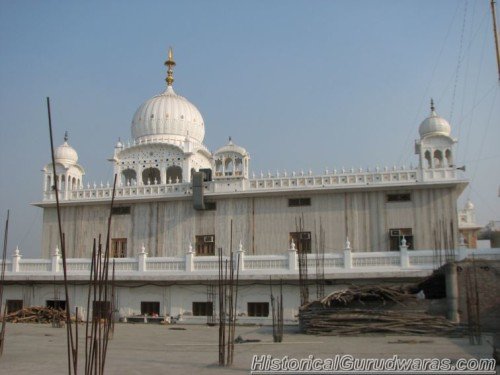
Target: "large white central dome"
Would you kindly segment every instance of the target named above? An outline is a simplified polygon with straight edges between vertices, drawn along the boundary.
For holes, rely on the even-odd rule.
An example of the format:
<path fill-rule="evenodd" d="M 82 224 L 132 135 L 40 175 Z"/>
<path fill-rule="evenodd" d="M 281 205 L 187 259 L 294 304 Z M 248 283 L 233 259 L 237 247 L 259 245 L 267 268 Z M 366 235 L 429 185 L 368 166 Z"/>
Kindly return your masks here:
<path fill-rule="evenodd" d="M 183 141 L 187 138 L 202 143 L 204 138 L 205 132 L 203 119 L 197 108 L 185 98 L 175 93 L 172 86 L 174 81 L 173 74 L 173 68 L 176 64 L 173 58 L 173 52 L 170 47 L 167 61 L 163 64 L 168 67 L 166 80 L 167 84 L 167 88 L 162 94 L 157 95 L 143 103 L 137 110 L 133 118 L 131 129 L 132 136 L 136 142 L 163 142 L 167 143 L 172 142 L 176 143 Z"/>
<path fill-rule="evenodd" d="M 205 132 L 203 119 L 197 108 L 185 98 L 175 93 L 172 86 L 168 86 L 166 90 L 161 94 L 157 95 L 143 103 L 137 110 L 134 115 L 131 127 L 132 136 L 137 142 L 154 141 L 159 141 L 171 139 L 182 139 L 186 136 L 202 143 L 204 138 Z"/>

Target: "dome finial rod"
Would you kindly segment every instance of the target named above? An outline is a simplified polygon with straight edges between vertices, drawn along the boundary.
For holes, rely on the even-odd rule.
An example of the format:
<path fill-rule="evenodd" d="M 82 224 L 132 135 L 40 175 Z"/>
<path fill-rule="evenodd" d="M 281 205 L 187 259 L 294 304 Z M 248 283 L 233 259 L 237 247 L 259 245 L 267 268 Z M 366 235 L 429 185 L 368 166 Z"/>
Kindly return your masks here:
<path fill-rule="evenodd" d="M 65 131 L 64 137 L 64 141 L 67 142 L 69 138 L 68 133 L 68 131 Z"/>
<path fill-rule="evenodd" d="M 431 112 L 434 112 L 435 110 L 435 108 L 433 98 L 431 98 L 431 103 L 430 101 L 431 108 Z"/>
<path fill-rule="evenodd" d="M 168 60 L 163 64 L 168 67 L 167 74 L 167 76 L 165 80 L 167 82 L 167 86 L 172 86 L 173 82 L 174 82 L 173 73 L 173 69 L 172 69 L 176 64 L 174 60 L 173 59 L 173 51 L 172 47 L 170 47 L 168 53 Z"/>

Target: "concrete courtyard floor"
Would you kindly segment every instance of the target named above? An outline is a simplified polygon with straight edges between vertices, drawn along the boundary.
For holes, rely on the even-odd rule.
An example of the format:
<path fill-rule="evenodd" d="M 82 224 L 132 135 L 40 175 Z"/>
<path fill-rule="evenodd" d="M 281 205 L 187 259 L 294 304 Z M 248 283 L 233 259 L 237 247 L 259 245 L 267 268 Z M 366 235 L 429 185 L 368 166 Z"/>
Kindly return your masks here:
<path fill-rule="evenodd" d="M 468 338 L 450 338 L 419 336 L 362 336 L 356 337 L 310 336 L 297 333 L 297 327 L 285 327 L 284 342 L 273 344 L 271 327 L 236 326 L 236 336 L 241 335 L 243 339 L 255 339 L 261 342 L 235 344 L 234 365 L 229 368 L 218 368 L 218 327 L 187 325 L 116 324 L 114 337 L 109 343 L 105 373 L 122 375 L 137 374 L 248 374 L 253 354 L 270 354 L 281 359 L 285 355 L 297 358 L 305 358 L 311 353 L 317 358 L 330 358 L 337 354 L 350 354 L 358 358 L 387 358 L 395 354 L 407 358 L 449 358 L 453 360 L 460 358 L 491 358 L 492 353 L 491 338 L 485 337 L 481 346 L 473 346 L 469 344 Z M 6 331 L 4 355 L 0 358 L 0 374 L 67 374 L 66 329 L 53 328 L 49 325 L 23 324 L 7 324 Z M 84 362 L 84 346 L 83 335 L 84 325 L 80 325 L 80 362 Z"/>

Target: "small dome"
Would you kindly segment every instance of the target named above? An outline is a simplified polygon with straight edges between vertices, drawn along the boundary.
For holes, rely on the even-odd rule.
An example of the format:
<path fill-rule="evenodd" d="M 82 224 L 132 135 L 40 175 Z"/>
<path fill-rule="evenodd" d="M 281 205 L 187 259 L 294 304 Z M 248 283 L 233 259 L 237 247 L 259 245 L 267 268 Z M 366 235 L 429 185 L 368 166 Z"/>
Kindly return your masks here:
<path fill-rule="evenodd" d="M 223 146 L 216 151 L 215 154 L 226 153 L 230 153 L 230 152 L 239 154 L 243 156 L 247 156 L 248 154 L 246 150 L 244 148 L 233 143 L 231 138 L 229 138 L 229 141 L 227 145 Z"/>
<path fill-rule="evenodd" d="M 205 133 L 203 118 L 197 108 L 185 98 L 175 93 L 172 86 L 168 86 L 166 90 L 161 94 L 153 97 L 142 104 L 135 113 L 131 126 L 132 136 L 137 142 L 160 139 L 164 136 L 179 136 L 184 137 L 189 136 L 202 144 Z"/>
<path fill-rule="evenodd" d="M 434 106 L 432 99 L 431 101 L 431 112 L 430 116 L 425 119 L 419 126 L 419 133 L 421 138 L 431 135 L 439 135 L 450 136 L 451 132 L 451 127 L 447 120 L 437 115 Z"/>
<path fill-rule="evenodd" d="M 473 210 L 474 208 L 474 204 L 470 201 L 472 200 L 468 200 L 466 203 L 464 208 L 467 210 Z"/>
<path fill-rule="evenodd" d="M 68 136 L 66 132 L 64 139 L 64 143 L 55 149 L 54 155 L 56 163 L 67 164 L 76 164 L 78 160 L 78 155 L 75 149 L 71 147 L 68 143 Z"/>

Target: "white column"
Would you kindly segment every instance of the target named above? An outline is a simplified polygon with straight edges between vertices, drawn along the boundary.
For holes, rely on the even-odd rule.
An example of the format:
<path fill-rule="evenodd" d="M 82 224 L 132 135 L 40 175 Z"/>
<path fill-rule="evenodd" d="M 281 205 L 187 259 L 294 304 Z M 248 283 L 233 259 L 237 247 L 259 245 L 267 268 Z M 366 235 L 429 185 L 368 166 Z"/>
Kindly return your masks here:
<path fill-rule="evenodd" d="M 459 242 L 459 250 L 457 254 L 456 255 L 456 260 L 459 261 L 466 259 L 468 255 L 468 248 L 466 244 L 465 245 L 465 240 L 464 236 L 460 233 Z"/>
<path fill-rule="evenodd" d="M 235 269 L 237 270 L 239 266 L 239 269 L 240 271 L 245 269 L 244 266 L 244 256 L 245 252 L 243 248 L 242 242 L 240 241 L 238 250 L 236 252 L 235 265 Z"/>
<path fill-rule="evenodd" d="M 19 248 L 17 246 L 12 257 L 12 272 L 20 272 L 20 261 L 21 257 Z"/>
<path fill-rule="evenodd" d="M 144 185 L 142 179 L 142 174 L 143 168 L 140 164 L 137 168 L 136 173 L 136 178 L 137 186 L 140 186 Z"/>
<path fill-rule="evenodd" d="M 400 246 L 400 264 L 402 268 L 408 268 L 410 267 L 410 263 L 409 259 L 407 242 L 404 236 L 403 237 Z"/>
<path fill-rule="evenodd" d="M 298 262 L 297 261 L 297 255 L 296 246 L 293 240 L 293 238 L 290 245 L 290 249 L 288 251 L 288 267 L 290 271 L 296 271 Z"/>
<path fill-rule="evenodd" d="M 60 271 L 59 264 L 60 259 L 61 259 L 60 255 L 60 251 L 57 245 L 53 253 L 52 260 L 52 272 L 56 273 Z"/>
<path fill-rule="evenodd" d="M 141 251 L 138 255 L 138 268 L 139 272 L 143 272 L 146 271 L 147 268 L 146 263 L 147 255 L 146 250 L 144 244 L 143 244 L 141 248 Z"/>
<path fill-rule="evenodd" d="M 346 238 L 346 241 L 344 251 L 344 268 L 347 269 L 351 269 L 352 267 L 352 256 L 350 242 L 348 238 Z"/>
<path fill-rule="evenodd" d="M 191 243 L 189 243 L 189 246 L 188 251 L 185 256 L 185 268 L 186 272 L 193 272 L 194 270 L 194 259 L 195 253 L 194 251 Z"/>
<path fill-rule="evenodd" d="M 167 184 L 167 165 L 163 164 L 160 164 L 160 168 L 161 184 Z"/>

